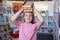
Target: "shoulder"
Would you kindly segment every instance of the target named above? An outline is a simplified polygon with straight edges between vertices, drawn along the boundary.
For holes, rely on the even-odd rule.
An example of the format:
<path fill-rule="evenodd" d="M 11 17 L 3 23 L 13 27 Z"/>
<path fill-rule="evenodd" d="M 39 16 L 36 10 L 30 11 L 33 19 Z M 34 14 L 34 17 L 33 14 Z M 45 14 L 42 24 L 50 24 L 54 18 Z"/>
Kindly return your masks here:
<path fill-rule="evenodd" d="M 40 28 L 38 26 L 37 23 L 32 24 L 34 25 L 37 30 Z"/>

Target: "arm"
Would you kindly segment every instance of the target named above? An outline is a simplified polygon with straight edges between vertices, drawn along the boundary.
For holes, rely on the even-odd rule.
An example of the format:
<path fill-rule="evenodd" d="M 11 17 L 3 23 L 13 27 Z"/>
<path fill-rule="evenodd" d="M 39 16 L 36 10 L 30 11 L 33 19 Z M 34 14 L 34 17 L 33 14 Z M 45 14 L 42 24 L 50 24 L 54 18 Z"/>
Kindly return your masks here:
<path fill-rule="evenodd" d="M 16 25 L 18 25 L 18 20 L 17 19 L 20 13 L 22 12 L 23 8 L 21 8 L 17 13 L 12 16 L 11 21 Z"/>
<path fill-rule="evenodd" d="M 39 28 L 42 24 L 44 21 L 43 17 L 41 16 L 42 15 L 36 12 L 36 14 L 39 20 L 40 21 L 36 23 L 37 28 Z"/>

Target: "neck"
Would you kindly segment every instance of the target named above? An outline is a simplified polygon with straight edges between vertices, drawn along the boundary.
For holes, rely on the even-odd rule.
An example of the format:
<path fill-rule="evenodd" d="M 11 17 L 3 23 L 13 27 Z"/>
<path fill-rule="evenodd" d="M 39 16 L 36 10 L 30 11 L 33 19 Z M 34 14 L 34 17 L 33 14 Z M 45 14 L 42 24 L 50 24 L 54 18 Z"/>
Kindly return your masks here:
<path fill-rule="evenodd" d="M 24 22 L 27 23 L 32 23 L 30 22 Z"/>

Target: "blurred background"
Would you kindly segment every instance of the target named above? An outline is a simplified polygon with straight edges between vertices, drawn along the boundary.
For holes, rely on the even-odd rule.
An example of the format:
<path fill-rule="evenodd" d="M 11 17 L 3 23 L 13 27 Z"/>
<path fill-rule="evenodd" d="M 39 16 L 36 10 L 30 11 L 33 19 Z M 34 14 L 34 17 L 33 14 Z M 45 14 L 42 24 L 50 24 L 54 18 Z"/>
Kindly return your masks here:
<path fill-rule="evenodd" d="M 37 30 L 37 40 L 60 40 L 60 17 L 59 19 L 60 15 L 60 0 L 0 0 L 0 40 L 18 40 L 19 35 L 19 31 L 16 26 L 17 25 L 15 25 L 11 22 L 11 18 L 17 11 L 21 9 L 22 5 L 25 9 L 24 10 L 25 12 L 28 11 L 34 11 L 35 21 L 35 22 L 39 21 L 36 15 L 36 13 L 37 13 L 41 14 L 44 19 L 44 22 L 42 26 L 40 26 L 42 27 Z M 19 20 L 23 22 L 22 15 L 23 14 L 19 15 L 18 20 Z M 35 3 L 34 4 L 34 5 L 31 4 Z M 28 8 L 27 9 L 27 7 L 28 7 Z M 33 10 L 32 9 L 33 7 Z"/>

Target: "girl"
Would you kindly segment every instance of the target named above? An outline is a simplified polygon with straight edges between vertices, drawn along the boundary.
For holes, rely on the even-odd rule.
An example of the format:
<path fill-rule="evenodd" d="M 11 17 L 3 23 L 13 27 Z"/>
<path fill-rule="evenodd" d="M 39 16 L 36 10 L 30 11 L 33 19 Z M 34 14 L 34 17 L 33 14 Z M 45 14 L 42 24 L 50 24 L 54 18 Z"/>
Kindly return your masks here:
<path fill-rule="evenodd" d="M 39 20 L 39 22 L 35 23 L 34 22 L 34 16 L 33 12 L 30 11 L 23 13 L 24 22 L 23 22 L 16 20 L 21 12 L 23 11 L 23 8 L 20 10 L 15 14 L 14 15 L 11 19 L 14 24 L 16 25 L 19 30 L 19 40 L 37 40 L 37 36 L 36 38 L 37 35 L 36 35 L 38 28 L 42 25 L 43 21 L 43 20 L 42 16 L 37 13 L 36 14 Z"/>

